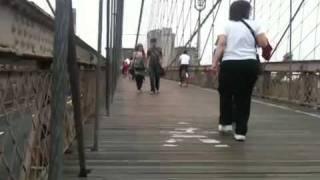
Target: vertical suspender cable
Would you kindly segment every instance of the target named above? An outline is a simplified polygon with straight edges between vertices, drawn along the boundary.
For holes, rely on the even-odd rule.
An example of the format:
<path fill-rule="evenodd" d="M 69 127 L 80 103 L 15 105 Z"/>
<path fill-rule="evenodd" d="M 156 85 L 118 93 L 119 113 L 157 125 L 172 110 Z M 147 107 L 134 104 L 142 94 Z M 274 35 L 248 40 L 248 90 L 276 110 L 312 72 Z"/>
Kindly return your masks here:
<path fill-rule="evenodd" d="M 214 4 L 212 8 L 208 13 L 204 19 L 200 24 L 200 27 L 198 27 L 198 29 L 195 30 L 191 36 L 190 37 L 186 44 L 184 46 L 186 47 L 191 44 L 191 43 L 193 39 L 196 35 L 198 31 L 199 28 L 201 28 L 203 26 L 210 16 L 218 6 L 219 4 L 219 2 L 220 4 L 222 0 L 217 0 L 215 4 Z M 171 62 L 168 67 L 173 65 L 177 59 L 178 56 L 176 56 Z"/>
<path fill-rule="evenodd" d="M 290 20 L 290 22 L 287 26 L 281 37 L 275 47 L 273 51 L 271 56 L 273 56 L 277 50 L 283 39 L 287 33 L 290 27 L 290 23 L 292 23 L 295 19 L 297 15 L 300 11 L 302 6 L 305 1 L 306 0 L 301 0 L 301 1 L 297 9 Z"/>
<path fill-rule="evenodd" d="M 212 25 L 211 27 L 205 43 L 204 47 L 200 56 L 200 59 L 202 59 L 204 55 L 206 47 L 207 47 L 210 37 L 211 33 L 213 37 L 214 35 L 214 24 L 218 14 L 221 6 L 221 1 L 216 12 L 214 13 L 213 14 L 213 20 Z M 215 43 L 214 40 L 213 43 Z"/>

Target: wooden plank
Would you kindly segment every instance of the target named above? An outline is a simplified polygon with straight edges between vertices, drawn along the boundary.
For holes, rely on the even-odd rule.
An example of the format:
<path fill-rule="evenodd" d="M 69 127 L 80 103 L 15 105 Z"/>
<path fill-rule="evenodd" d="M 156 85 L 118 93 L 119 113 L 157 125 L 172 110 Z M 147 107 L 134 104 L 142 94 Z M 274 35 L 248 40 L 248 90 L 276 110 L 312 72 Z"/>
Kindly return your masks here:
<path fill-rule="evenodd" d="M 134 82 L 125 79 L 120 81 L 118 90 L 114 100 L 112 116 L 101 120 L 99 136 L 100 141 L 99 152 L 87 152 L 87 164 L 92 173 L 88 175 L 88 179 L 95 180 L 106 179 L 127 180 L 154 180 L 173 179 L 177 180 L 236 179 L 256 180 L 261 179 L 275 180 L 298 179 L 320 179 L 320 156 L 318 152 L 320 145 L 319 141 L 320 135 L 318 128 L 320 124 L 320 119 L 296 112 L 292 110 L 269 106 L 265 104 L 254 102 L 250 122 L 250 127 L 247 141 L 243 143 L 235 142 L 231 136 L 222 136 L 217 133 L 217 127 L 219 112 L 219 99 L 216 91 L 203 89 L 196 87 L 180 88 L 176 82 L 162 81 L 161 94 L 154 96 L 148 94 L 148 83 L 144 86 L 145 91 L 141 94 L 136 92 Z M 76 179 L 77 155 L 71 154 L 65 157 L 65 178 L 72 180 Z M 189 135 L 189 137 L 174 138 L 179 132 L 184 135 Z M 91 132 L 89 131 L 87 140 L 90 145 Z"/>

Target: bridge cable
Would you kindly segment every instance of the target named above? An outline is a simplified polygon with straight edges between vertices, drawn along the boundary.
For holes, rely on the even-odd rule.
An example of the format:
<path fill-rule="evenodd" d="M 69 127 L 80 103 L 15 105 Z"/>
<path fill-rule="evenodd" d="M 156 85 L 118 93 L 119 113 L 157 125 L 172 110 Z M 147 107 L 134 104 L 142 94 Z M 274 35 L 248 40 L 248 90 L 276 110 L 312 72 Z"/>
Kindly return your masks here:
<path fill-rule="evenodd" d="M 201 23 L 200 22 L 200 27 L 197 28 L 197 31 L 194 31 L 194 32 L 191 36 L 190 38 L 185 45 L 186 48 L 192 41 L 196 35 L 198 30 L 200 29 L 198 28 L 202 28 L 202 27 L 214 11 L 218 6 L 219 4 L 222 0 L 217 0 L 215 4 L 214 4 L 212 8 Z M 173 65 L 173 62 L 174 64 L 177 60 L 178 54 L 171 62 L 169 65 L 169 66 Z"/>
<path fill-rule="evenodd" d="M 185 0 L 183 0 L 183 4 L 182 7 L 183 7 L 180 14 L 178 18 L 176 30 L 176 33 L 175 42 L 177 38 L 178 40 L 178 32 L 180 28 L 179 28 L 181 23 L 179 22 L 181 22 L 181 18 L 183 18 L 182 22 L 183 20 L 184 22 L 184 12 Z M 182 24 L 184 24 L 183 22 Z"/>
<path fill-rule="evenodd" d="M 142 0 L 141 0 L 140 15 L 139 17 L 138 28 L 136 37 L 135 46 L 138 44 L 138 40 L 140 35 L 140 31 L 142 18 L 144 6 L 144 2 L 146 1 Z"/>
<path fill-rule="evenodd" d="M 53 15 L 55 16 L 55 11 L 50 1 L 48 0 L 46 0 L 47 4 L 49 7 Z"/>
<path fill-rule="evenodd" d="M 274 55 L 282 41 L 285 36 L 290 28 L 290 27 L 292 23 L 295 19 L 298 13 L 299 13 L 302 6 L 305 1 L 306 0 L 301 0 L 301 2 L 299 6 L 294 14 L 290 20 L 290 21 L 282 35 L 280 39 L 276 45 L 273 52 L 272 51 L 271 58 Z"/>
<path fill-rule="evenodd" d="M 213 22 L 208 35 L 206 41 L 205 45 L 202 52 L 200 60 L 201 59 L 202 59 L 204 55 L 206 47 L 207 47 L 210 37 L 214 28 L 214 24 L 220 9 L 222 3 L 220 1 L 220 3 L 216 12 L 213 18 L 214 18 L 213 21 Z"/>
<path fill-rule="evenodd" d="M 179 44 L 182 44 L 182 42 L 184 39 L 186 29 L 188 21 L 186 20 L 185 24 L 184 24 L 182 32 L 182 36 L 179 42 L 178 43 L 179 47 L 181 45 Z M 187 15 L 186 19 L 188 19 L 190 17 L 191 20 L 191 13 L 193 1 L 191 1 L 189 9 Z M 190 24 L 190 30 L 191 28 L 191 22 Z"/>

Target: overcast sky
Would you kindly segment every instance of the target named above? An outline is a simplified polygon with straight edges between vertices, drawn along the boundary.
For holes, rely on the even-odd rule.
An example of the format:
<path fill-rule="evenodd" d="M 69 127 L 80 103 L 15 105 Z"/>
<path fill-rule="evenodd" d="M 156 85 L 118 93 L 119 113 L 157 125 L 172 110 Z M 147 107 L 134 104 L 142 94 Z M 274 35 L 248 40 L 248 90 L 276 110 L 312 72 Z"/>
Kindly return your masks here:
<path fill-rule="evenodd" d="M 172 27 L 174 32 L 177 32 L 176 46 L 183 45 L 188 39 L 196 24 L 198 14 L 192 4 L 191 12 L 191 16 L 187 17 L 187 13 L 190 5 L 194 0 L 145 0 L 144 15 L 142 21 L 141 33 L 139 41 L 146 45 L 146 35 L 149 30 L 160 27 Z M 317 35 L 320 24 L 319 12 L 320 0 L 306 0 L 294 23 L 293 39 L 294 59 L 320 59 L 320 53 L 318 49 L 320 39 Z M 272 44 L 275 46 L 288 23 L 289 17 L 289 0 L 257 0 L 256 8 L 257 12 L 256 19 L 263 23 Z M 77 10 L 77 35 L 79 36 L 94 48 L 98 47 L 97 46 L 98 8 L 99 0 L 74 0 L 74 6 Z M 140 11 L 141 0 L 125 0 L 124 19 L 123 47 L 134 47 L 135 35 L 137 31 L 138 20 Z M 228 18 L 229 4 L 230 0 L 222 0 L 222 4 L 215 24 L 215 29 L 221 27 Z M 273 60 L 281 60 L 282 57 L 288 50 L 289 45 L 288 36 L 285 37 L 279 48 Z M 211 35 L 209 38 L 209 42 L 205 49 L 202 63 L 206 64 L 211 62 L 211 54 L 214 40 Z M 208 37 L 212 22 L 212 15 L 202 30 L 202 38 L 201 49 L 204 49 L 205 43 Z M 48 12 L 50 12 L 45 0 L 31 0 Z M 202 19 L 212 7 L 216 0 L 207 0 L 207 6 L 202 15 Z M 295 12 L 301 0 L 293 0 Z M 104 24 L 103 41 L 105 45 L 105 26 Z M 194 47 L 196 44 L 196 37 L 192 44 Z M 185 35 L 181 36 L 184 29 Z M 186 24 L 186 28 L 183 28 L 183 24 Z M 54 0 L 51 0 L 51 1 L 54 6 Z M 184 3 L 184 9 L 182 12 L 182 8 Z M 179 18 L 181 13 L 183 18 Z"/>
<path fill-rule="evenodd" d="M 143 43 L 146 47 L 146 35 L 149 30 L 160 27 L 161 25 L 164 27 L 172 27 L 175 33 L 177 30 L 177 24 L 179 21 L 179 27 L 176 39 L 176 45 L 184 45 L 193 31 L 198 17 L 198 14 L 194 7 L 193 3 L 191 10 L 190 15 L 187 14 L 190 4 L 194 0 L 145 0 L 144 12 L 141 26 L 141 30 L 139 38 L 139 42 Z M 77 23 L 76 34 L 93 47 L 97 48 L 97 37 L 98 15 L 98 8 L 99 0 L 74 0 L 73 5 L 77 10 Z M 124 15 L 123 47 L 133 48 L 136 36 L 140 10 L 141 0 L 125 0 Z M 211 63 L 212 39 L 210 36 L 210 40 L 204 52 L 204 63 Z M 207 40 L 212 20 L 210 19 L 205 25 L 202 31 L 202 48 Z M 50 12 L 49 8 L 45 0 L 31 0 L 48 12 Z M 203 12 L 203 17 L 211 8 L 213 4 L 213 1 L 207 1 L 207 7 Z M 104 33 L 103 41 L 105 45 L 105 23 L 104 26 Z M 191 45 L 196 46 L 196 37 Z M 155 12 L 158 8 L 155 6 L 159 6 L 160 10 L 159 12 Z M 55 5 L 54 0 L 50 0 L 53 6 Z M 182 33 L 185 25 L 185 34 Z M 181 10 L 184 3 L 184 11 Z M 227 10 L 225 7 L 221 9 Z M 179 17 L 185 17 L 180 19 Z"/>

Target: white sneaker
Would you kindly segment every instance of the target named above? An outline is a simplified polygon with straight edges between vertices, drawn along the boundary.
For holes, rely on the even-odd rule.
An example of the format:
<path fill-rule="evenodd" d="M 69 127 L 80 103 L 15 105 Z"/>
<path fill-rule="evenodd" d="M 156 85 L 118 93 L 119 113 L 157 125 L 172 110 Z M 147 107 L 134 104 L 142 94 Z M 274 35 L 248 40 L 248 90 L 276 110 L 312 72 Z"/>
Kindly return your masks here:
<path fill-rule="evenodd" d="M 246 136 L 245 135 L 241 135 L 235 134 L 234 137 L 235 140 L 238 141 L 245 141 L 246 140 Z"/>
<path fill-rule="evenodd" d="M 219 125 L 218 128 L 219 132 L 226 133 L 231 133 L 233 130 L 233 126 L 231 125 Z"/>

